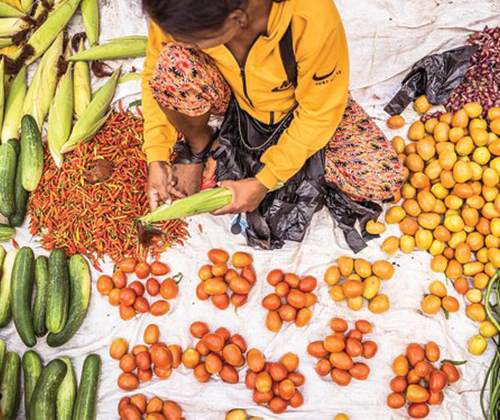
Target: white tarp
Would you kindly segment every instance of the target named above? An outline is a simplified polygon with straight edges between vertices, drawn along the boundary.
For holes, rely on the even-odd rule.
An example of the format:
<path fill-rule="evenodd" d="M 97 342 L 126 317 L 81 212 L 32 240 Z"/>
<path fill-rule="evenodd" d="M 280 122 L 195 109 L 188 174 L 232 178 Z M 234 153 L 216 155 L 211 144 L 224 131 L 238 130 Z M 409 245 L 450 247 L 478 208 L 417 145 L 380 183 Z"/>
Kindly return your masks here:
<path fill-rule="evenodd" d="M 297 352 L 301 361 L 299 370 L 308 378 L 304 387 L 305 405 L 298 410 L 290 409 L 279 417 L 252 402 L 252 392 L 244 387 L 245 368 L 241 372 L 239 385 L 228 385 L 215 378 L 205 384 L 197 383 L 191 372 L 181 366 L 167 381 L 153 380 L 134 392 L 176 401 L 181 405 L 187 419 L 222 420 L 225 412 L 233 408 L 243 408 L 264 418 L 327 420 L 344 411 L 353 419 L 388 419 L 405 417 L 405 410 L 393 411 L 386 407 L 392 361 L 412 342 L 424 344 L 432 340 L 440 345 L 443 358 L 469 361 L 460 368 L 463 380 L 446 389 L 444 404 L 431 410 L 431 419 L 480 419 L 479 392 L 491 355 L 491 349 L 482 357 L 470 356 L 466 347 L 468 338 L 477 333 L 478 326 L 465 316 L 465 300 L 455 293 L 451 283 L 447 283 L 450 294 L 459 298 L 462 309 L 445 320 L 444 315 L 424 316 L 420 310 L 420 303 L 431 281 L 445 278 L 430 271 L 430 255 L 420 252 L 407 256 L 400 254 L 387 259 L 397 264 L 395 277 L 383 285 L 383 293 L 390 296 L 391 310 L 383 315 L 374 315 L 365 308 L 357 313 L 347 309 L 346 304 L 333 302 L 322 279 L 326 268 L 341 255 L 353 255 L 327 213 L 323 211 L 317 215 L 302 244 L 289 243 L 280 251 L 264 252 L 246 248 L 244 238 L 232 235 L 228 229 L 230 218 L 199 217 L 190 221 L 191 238 L 184 247 L 175 248 L 162 255 L 162 260 L 169 264 L 174 274 L 181 271 L 184 275 L 179 296 L 173 303 L 169 314 L 161 318 L 144 314 L 127 323 L 121 320 L 116 310 L 94 288 L 89 313 L 77 336 L 61 349 L 50 349 L 42 338 L 36 349 L 46 362 L 61 355 L 68 355 L 73 360 L 79 377 L 85 355 L 94 351 L 102 356 L 103 370 L 99 393 L 98 420 L 117 419 L 117 402 L 127 394 L 117 387 L 118 363 L 109 357 L 109 346 L 114 337 L 124 337 L 133 345 L 141 343 L 144 328 L 152 322 L 160 324 L 162 340 L 186 347 L 195 345 L 187 330 L 193 321 L 204 320 L 213 328 L 224 326 L 244 337 L 250 346 L 263 350 L 268 360 L 274 361 L 287 352 Z M 462 45 L 471 32 L 500 24 L 500 3 L 496 0 L 337 0 L 348 35 L 351 60 L 351 88 L 354 96 L 379 123 L 389 137 L 397 134 L 386 129 L 383 107 L 396 91 L 402 78 L 414 62 L 426 55 Z M 348 388 L 337 387 L 330 379 L 322 379 L 314 371 L 315 360 L 306 353 L 307 344 L 329 334 L 329 321 L 335 315 L 350 321 L 364 318 L 373 322 L 375 331 L 368 337 L 379 344 L 379 354 L 368 362 L 372 372 L 367 381 L 353 381 Z M 244 250 L 253 254 L 259 279 L 247 304 L 236 313 L 231 307 L 225 311 L 216 310 L 211 304 L 196 300 L 197 268 L 207 261 L 206 252 L 215 246 L 229 251 Z M 265 328 L 266 311 L 261 307 L 261 299 L 272 290 L 265 280 L 266 274 L 275 267 L 302 275 L 311 274 L 319 279 L 318 302 L 310 325 L 302 329 L 290 325 L 276 335 Z M 101 0 L 102 40 L 130 34 L 147 34 L 147 25 L 138 0 Z M 0 336 L 8 341 L 8 348 L 23 353 L 26 349 L 11 325 L 0 332 Z M 379 250 L 383 239 L 372 242 L 359 256 L 371 261 L 388 258 Z M 26 229 L 18 229 L 17 242 L 37 248 L 37 238 L 32 238 Z M 134 82 L 121 85 L 117 95 L 122 98 L 139 92 L 139 84 Z M 125 63 L 125 69 L 141 65 L 141 60 Z M 81 29 L 81 18 L 77 15 L 73 26 Z M 392 227 L 384 236 L 400 233 Z M 407 121 L 412 121 L 416 116 L 408 110 Z M 106 264 L 103 270 L 112 273 L 112 264 Z M 201 222 L 204 234 L 197 229 Z M 46 253 L 38 248 L 36 254 Z M 94 281 L 99 274 L 93 271 Z M 24 409 L 18 418 L 24 418 Z"/>

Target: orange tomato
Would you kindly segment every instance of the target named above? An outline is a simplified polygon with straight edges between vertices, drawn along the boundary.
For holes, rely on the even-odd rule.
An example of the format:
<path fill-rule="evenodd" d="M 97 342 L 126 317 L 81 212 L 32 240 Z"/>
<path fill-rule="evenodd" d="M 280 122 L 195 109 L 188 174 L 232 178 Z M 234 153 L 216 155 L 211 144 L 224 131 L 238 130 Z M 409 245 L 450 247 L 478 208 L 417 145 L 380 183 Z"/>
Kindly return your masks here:
<path fill-rule="evenodd" d="M 161 300 L 154 302 L 150 307 L 150 314 L 154 316 L 160 316 L 164 315 L 169 311 L 170 307 L 169 303 L 165 301 Z"/>
<path fill-rule="evenodd" d="M 136 276 L 140 279 L 144 279 L 148 277 L 151 271 L 149 264 L 146 262 L 139 262 L 136 266 L 135 268 L 135 272 Z"/>
<path fill-rule="evenodd" d="M 121 289 L 126 286 L 127 283 L 127 279 L 125 274 L 121 270 L 117 270 L 113 273 L 112 280 L 116 288 Z"/>
<path fill-rule="evenodd" d="M 160 289 L 160 294 L 162 298 L 167 300 L 174 299 L 178 294 L 178 286 L 175 281 L 171 278 L 166 278 L 162 283 Z"/>
<path fill-rule="evenodd" d="M 413 343 L 409 345 L 408 344 L 406 351 L 406 356 L 411 366 L 415 366 L 418 362 L 423 361 L 425 358 L 425 352 L 421 345 Z M 404 375 L 399 375 L 402 376 Z"/>
<path fill-rule="evenodd" d="M 215 264 L 220 263 L 227 263 L 229 260 L 229 255 L 226 251 L 219 249 L 213 249 L 208 252 L 208 256 L 211 262 Z"/>

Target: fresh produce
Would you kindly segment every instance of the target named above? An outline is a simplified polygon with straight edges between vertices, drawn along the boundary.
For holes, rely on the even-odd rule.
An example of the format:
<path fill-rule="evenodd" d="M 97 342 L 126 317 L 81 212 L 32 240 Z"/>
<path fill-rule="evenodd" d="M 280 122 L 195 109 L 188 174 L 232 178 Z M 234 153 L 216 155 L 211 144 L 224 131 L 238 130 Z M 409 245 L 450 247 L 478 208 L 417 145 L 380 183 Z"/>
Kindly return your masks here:
<path fill-rule="evenodd" d="M 3 3 L 0 3 L 0 16 L 1 18 L 10 17 L 21 17 L 23 16 L 23 12 L 12 6 L 6 3 L 1 2 Z"/>
<path fill-rule="evenodd" d="M 83 257 L 79 255 L 74 255 L 69 262 L 69 272 L 70 290 L 69 307 L 68 311 L 69 315 L 63 329 L 58 333 L 51 332 L 47 339 L 47 344 L 52 347 L 58 347 L 68 342 L 78 330 L 85 319 L 90 301 L 91 287 L 92 280 L 89 266 Z"/>
<path fill-rule="evenodd" d="M 387 126 L 392 129 L 399 129 L 404 127 L 406 123 L 403 117 L 399 115 L 397 115 L 390 117 L 387 121 Z"/>
<path fill-rule="evenodd" d="M 47 328 L 50 332 L 55 334 L 61 332 L 66 324 L 68 313 L 68 307 L 70 287 L 67 258 L 64 252 L 59 249 L 52 251 L 49 257 L 49 278 L 47 295 L 46 324 Z"/>
<path fill-rule="evenodd" d="M 15 236 L 15 229 L 10 227 L 10 226 L 0 223 L 0 243 L 7 242 L 14 238 Z"/>
<path fill-rule="evenodd" d="M 16 171 L 15 179 L 13 187 L 14 193 L 14 200 L 15 210 L 13 214 L 9 219 L 9 224 L 14 227 L 20 227 L 23 223 L 26 215 L 29 193 L 22 185 L 22 163 L 19 157 L 20 153 L 18 153 L 18 157 Z M 18 141 L 14 139 L 10 139 L 9 143 Z"/>
<path fill-rule="evenodd" d="M 317 296 L 313 293 L 317 285 L 317 281 L 315 277 L 311 276 L 306 276 L 302 278 L 295 274 L 291 273 L 285 274 L 282 270 L 276 269 L 268 273 L 267 280 L 270 285 L 275 287 L 275 293 L 268 294 L 262 301 L 262 306 L 269 311 L 266 318 L 266 327 L 273 332 L 278 332 L 282 329 L 283 322 L 293 323 L 300 328 L 306 326 L 310 321 L 312 317 L 312 307 L 317 303 Z"/>
<path fill-rule="evenodd" d="M 34 331 L 37 337 L 43 337 L 47 332 L 46 321 L 45 317 L 46 313 L 47 296 L 49 277 L 48 258 L 44 256 L 38 256 L 35 261 L 35 274 L 34 274 L 36 289 L 35 299 L 33 305 L 33 325 Z"/>
<path fill-rule="evenodd" d="M 113 306 L 118 306 L 120 315 L 123 320 L 129 320 L 135 317 L 136 313 L 149 313 L 154 316 L 161 316 L 166 314 L 170 308 L 168 301 L 177 297 L 178 293 L 178 284 L 181 280 L 176 282 L 175 278 L 183 275 L 177 275 L 172 278 L 167 278 L 162 281 L 161 286 L 156 278 L 150 278 L 146 283 L 146 288 L 141 281 L 134 281 L 128 285 L 127 274 L 135 273 L 138 278 L 142 280 L 146 278 L 151 274 L 160 276 L 164 276 L 170 272 L 170 268 L 164 263 L 157 261 L 153 262 L 151 266 L 146 262 L 139 262 L 133 258 L 127 258 L 118 263 L 118 269 L 114 272 L 112 277 L 105 275 L 100 276 L 97 282 L 97 289 L 100 294 L 108 297 L 109 303 Z M 146 292 L 152 297 L 160 294 L 161 298 L 155 301 L 150 305 L 145 296 Z M 157 285 L 155 287 L 151 286 L 153 284 Z"/>
<path fill-rule="evenodd" d="M 182 352 L 181 347 L 175 344 L 167 345 L 166 343 L 159 341 L 160 337 L 159 327 L 155 324 L 149 324 L 144 332 L 144 342 L 149 345 L 136 345 L 129 353 L 128 342 L 122 338 L 118 338 L 113 341 L 110 348 L 110 356 L 114 359 L 119 361 L 119 367 L 123 372 L 118 379 L 118 386 L 125 391 L 131 391 L 137 389 L 141 382 L 147 382 L 153 378 L 153 372 L 159 379 L 168 379 L 172 373 L 173 369 L 177 369 L 181 362 Z"/>
<path fill-rule="evenodd" d="M 98 0 L 81 0 L 81 9 L 85 31 L 88 40 L 91 46 L 97 45 L 99 41 L 99 11 Z"/>
<path fill-rule="evenodd" d="M 34 118 L 30 115 L 24 115 L 21 122 L 22 130 L 22 141 L 20 161 L 22 171 L 21 173 L 22 185 L 25 190 L 31 192 L 37 188 L 43 173 L 43 147 L 41 141 L 40 131 Z"/>
<path fill-rule="evenodd" d="M 414 142 L 405 146 L 404 142 L 395 144 L 396 150 L 404 162 L 407 180 L 401 191 L 404 202 L 388 210 L 384 219 L 390 224 L 398 224 L 403 236 L 387 238 L 381 249 L 393 254 L 399 248 L 407 254 L 416 248 L 430 253 L 433 257 L 431 269 L 436 272 L 441 272 L 454 282 L 454 289 L 471 303 L 465 307 L 468 317 L 484 326 L 479 330 L 485 330 L 486 313 L 483 302 L 483 295 L 490 277 L 494 275 L 500 264 L 500 199 L 498 187 L 500 176 L 500 141 L 495 131 L 500 114 L 492 107 L 487 113 L 487 119 L 480 118 L 486 110 L 478 103 L 468 103 L 454 114 L 446 113 L 437 118 L 429 118 L 426 122 L 416 121 L 411 125 L 408 136 Z M 437 311 L 438 301 L 435 297 L 427 297 L 424 306 L 428 309 Z M 443 300 L 455 309 L 458 302 L 447 296 Z"/>
<path fill-rule="evenodd" d="M 178 404 L 170 400 L 162 401 L 159 397 L 154 397 L 148 400 L 148 398 L 142 394 L 136 394 L 129 397 L 123 397 L 118 404 L 118 413 L 121 419 L 124 420 L 135 419 L 140 420 L 144 418 L 155 420 L 155 419 L 174 420 L 178 420 L 183 419 L 182 410 Z"/>
<path fill-rule="evenodd" d="M 147 175 L 147 164 L 145 155 L 141 149 L 143 141 L 143 119 L 134 115 L 131 111 L 121 111 L 113 112 L 100 132 L 90 141 L 79 145 L 73 153 L 67 156 L 61 168 L 58 169 L 52 159 L 46 155 L 42 179 L 37 189 L 31 194 L 28 210 L 30 218 L 30 233 L 41 238 L 41 245 L 48 250 L 59 248 L 63 249 L 69 257 L 78 253 L 90 259 L 96 267 L 100 267 L 98 261 L 107 253 L 116 263 L 128 255 L 145 261 L 147 251 L 154 255 L 177 243 L 181 243 L 187 236 L 186 223 L 179 220 L 172 220 L 158 227 L 164 232 L 150 238 L 146 247 L 142 247 L 138 241 L 137 230 L 134 226 L 134 219 L 142 215 L 148 206 L 146 193 Z M 94 156 L 100 156 L 99 162 L 111 165 L 110 177 L 104 181 L 95 183 L 90 175 L 98 174 L 102 177 L 103 169 L 97 163 Z"/>
<path fill-rule="evenodd" d="M 89 65 L 86 61 L 78 61 L 74 63 L 73 79 L 74 95 L 74 108 L 75 118 L 78 119 L 82 116 L 84 112 L 90 103 L 92 96 L 91 79 Z M 84 41 L 82 37 L 79 40 L 75 38 L 74 43 L 79 45 L 73 46 L 78 53 L 84 51 Z M 87 0 L 91 2 L 95 0 Z M 107 123 L 109 125 L 109 119 Z"/>
<path fill-rule="evenodd" d="M 72 420 L 73 406 L 74 406 L 77 390 L 77 382 L 75 373 L 72 362 L 67 356 L 59 358 L 65 363 L 67 367 L 66 375 L 61 383 L 57 392 L 57 402 L 56 404 L 57 420 Z"/>
<path fill-rule="evenodd" d="M 11 304 L 12 300 L 12 295 L 11 291 L 12 287 L 12 275 L 15 262 L 18 251 L 14 250 L 7 253 L 3 262 L 2 275 L 0 283 L 0 329 L 8 325 L 12 318 Z"/>
<path fill-rule="evenodd" d="M 390 382 L 391 393 L 387 398 L 387 405 L 393 409 L 401 409 L 408 404 L 407 411 L 410 418 L 426 418 L 430 412 L 430 406 L 439 405 L 443 402 L 445 389 L 450 384 L 457 382 L 460 378 L 460 373 L 454 364 L 462 364 L 448 361 L 442 361 L 439 370 L 432 364 L 438 362 L 441 356 L 440 350 L 436 343 L 430 342 L 424 346 L 414 343 L 407 346 L 406 353 L 399 356 L 393 361 L 392 369 L 396 375 Z"/>
<path fill-rule="evenodd" d="M 14 192 L 17 160 L 17 155 L 13 146 L 10 143 L 0 144 L 0 213 L 6 217 L 10 217 L 14 215 L 15 211 L 15 190 Z"/>
<path fill-rule="evenodd" d="M 27 420 L 32 418 L 29 412 L 30 408 L 31 397 L 35 389 L 38 380 L 42 372 L 43 368 L 43 363 L 39 355 L 35 351 L 31 350 L 24 353 L 22 360 L 23 373 L 24 379 L 24 391 L 25 411 Z"/>
<path fill-rule="evenodd" d="M 14 352 L 8 352 L 5 356 L 5 362 L 3 367 L 2 378 L 0 385 L 0 392 L 2 396 L 0 403 L 0 408 L 4 419 L 15 419 L 20 406 L 21 396 L 21 361 L 19 355 Z"/>
<path fill-rule="evenodd" d="M 0 385 L 1 383 L 3 373 L 5 360 L 6 352 L 6 344 L 4 340 L 0 339 Z"/>
<path fill-rule="evenodd" d="M 191 335 L 199 340 L 194 348 L 189 348 L 184 351 L 182 355 L 182 362 L 185 367 L 193 370 L 194 377 L 201 383 L 209 381 L 212 375 L 219 375 L 224 382 L 232 384 L 239 382 L 239 374 L 236 369 L 242 367 L 245 363 L 245 356 L 247 349 L 247 345 L 243 337 L 237 334 L 232 335 L 226 328 L 222 327 L 210 332 L 209 326 L 203 322 L 199 321 L 191 324 L 190 329 Z"/>
<path fill-rule="evenodd" d="M 460 306 L 457 299 L 449 295 L 446 286 L 440 281 L 433 281 L 429 288 L 429 294 L 426 295 L 422 301 L 421 307 L 423 312 L 427 314 L 436 314 L 441 308 L 448 318 L 449 313 L 453 313 L 458 311 Z M 479 290 L 480 300 L 482 300 L 482 295 Z"/>
<path fill-rule="evenodd" d="M 228 308 L 230 303 L 236 307 L 242 306 L 247 302 L 249 293 L 257 280 L 255 272 L 252 266 L 253 259 L 249 254 L 242 252 L 234 253 L 232 259 L 234 269 L 230 267 L 229 259 L 230 257 L 228 253 L 219 249 L 213 249 L 207 254 L 212 264 L 203 265 L 199 270 L 198 275 L 201 280 L 196 289 L 196 294 L 199 300 L 205 300 L 211 299 L 212 304 L 219 309 L 224 310 Z M 239 274 L 236 269 L 240 269 Z"/>
<path fill-rule="evenodd" d="M 261 417 L 251 416 L 248 415 L 245 410 L 241 409 L 234 409 L 226 413 L 225 420 L 263 420 Z"/>
<path fill-rule="evenodd" d="M 12 314 L 14 323 L 17 331 L 20 337 L 27 347 L 31 347 L 35 346 L 37 341 L 33 326 L 33 322 L 31 310 L 32 297 L 35 269 L 35 263 L 33 250 L 28 247 L 23 247 L 17 254 L 12 272 Z"/>
<path fill-rule="evenodd" d="M 363 259 L 353 259 L 349 257 L 340 257 L 336 262 L 336 264 L 328 268 L 324 276 L 325 281 L 330 287 L 330 295 L 334 301 L 339 302 L 347 300 L 349 309 L 357 311 L 363 307 L 365 299 L 369 301 L 368 308 L 371 312 L 378 314 L 382 313 L 388 310 L 390 305 L 388 296 L 379 293 L 382 285 L 382 281 L 390 280 L 394 274 L 394 266 L 390 263 L 386 261 L 377 261 L 372 264 Z"/>
<path fill-rule="evenodd" d="M 303 405 L 304 401 L 303 395 L 299 388 L 305 384 L 305 377 L 297 371 L 299 364 L 299 357 L 291 352 L 283 355 L 279 362 L 266 362 L 262 353 L 256 349 L 249 349 L 247 356 L 248 370 L 246 376 L 245 383 L 247 388 L 253 391 L 253 401 L 258 404 L 267 406 L 273 413 L 280 414 L 286 411 L 288 407 L 297 408 Z"/>
<path fill-rule="evenodd" d="M 32 394 L 30 405 L 30 414 L 36 416 L 37 420 L 52 420 L 56 418 L 57 398 L 58 390 L 66 375 L 67 371 L 67 366 L 61 359 L 55 359 L 48 363 L 46 367 L 43 369 Z"/>
<path fill-rule="evenodd" d="M 5 105 L 5 110 L 1 136 L 2 144 L 13 138 L 19 139 L 20 137 L 21 120 L 23 115 L 22 113 L 27 89 L 26 82 L 27 84 L 27 73 L 26 68 L 24 65 L 19 71 L 14 80 L 9 90 L 8 96 Z"/>
<path fill-rule="evenodd" d="M 101 359 L 99 355 L 95 354 L 91 354 L 86 357 L 83 367 L 81 378 L 74 406 L 73 414 L 72 418 L 75 420 L 95 420 L 96 416 L 96 410 L 100 377 L 101 373 Z"/>
<path fill-rule="evenodd" d="M 113 39 L 99 45 L 93 46 L 89 49 L 78 53 L 69 58 L 70 61 L 79 61 L 104 60 L 123 59 L 139 57 L 146 57 L 147 37 L 143 36 L 129 36 L 127 37 Z"/>
<path fill-rule="evenodd" d="M 353 360 L 357 358 L 371 359 L 375 356 L 378 350 L 378 345 L 372 341 L 362 341 L 364 334 L 368 334 L 372 332 L 372 327 L 371 323 L 365 320 L 356 321 L 355 325 L 355 329 L 348 331 L 348 323 L 344 320 L 340 318 L 333 318 L 330 323 L 333 334 L 328 336 L 322 341 L 317 341 L 310 343 L 307 350 L 310 355 L 319 359 L 316 365 L 316 372 L 321 376 L 325 376 L 330 375 L 333 381 L 340 386 L 348 386 L 353 378 L 357 380 L 366 380 L 370 373 L 370 369 L 366 363 Z"/>

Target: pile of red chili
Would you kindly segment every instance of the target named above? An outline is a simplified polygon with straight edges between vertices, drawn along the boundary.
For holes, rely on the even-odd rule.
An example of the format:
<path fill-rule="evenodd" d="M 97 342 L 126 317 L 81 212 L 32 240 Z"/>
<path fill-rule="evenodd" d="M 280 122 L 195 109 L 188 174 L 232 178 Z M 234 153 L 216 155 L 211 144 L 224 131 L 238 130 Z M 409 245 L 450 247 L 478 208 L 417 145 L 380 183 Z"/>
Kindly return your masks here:
<path fill-rule="evenodd" d="M 158 226 L 162 234 L 154 238 L 148 249 L 140 245 L 134 220 L 149 211 L 146 192 L 147 178 L 147 166 L 146 157 L 142 150 L 144 121 L 141 115 L 136 115 L 129 110 L 125 111 L 120 107 L 120 112 L 113 112 L 98 134 L 90 141 L 80 144 L 75 151 L 66 156 L 62 168 L 58 169 L 47 151 L 46 155 L 43 176 L 38 188 L 30 196 L 29 209 L 31 234 L 42 237 L 41 244 L 47 250 L 61 248 L 70 256 L 77 253 L 85 255 L 99 268 L 98 260 L 103 258 L 107 253 L 115 263 L 127 256 L 144 259 L 148 253 L 155 255 L 175 244 L 181 244 L 188 235 L 186 222 L 179 220 L 172 220 Z M 95 180 L 89 174 L 93 175 L 92 168 L 104 168 L 105 177 Z M 105 165 L 98 165 L 104 161 Z"/>

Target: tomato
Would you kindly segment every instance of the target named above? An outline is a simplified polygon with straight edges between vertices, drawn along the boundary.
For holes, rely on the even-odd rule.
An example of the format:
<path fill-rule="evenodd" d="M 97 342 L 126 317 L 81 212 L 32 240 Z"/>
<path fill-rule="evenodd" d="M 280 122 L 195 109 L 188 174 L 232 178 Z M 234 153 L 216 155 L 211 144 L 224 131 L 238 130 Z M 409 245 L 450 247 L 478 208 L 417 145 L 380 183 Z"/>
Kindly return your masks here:
<path fill-rule="evenodd" d="M 429 398 L 430 396 L 429 391 L 425 388 L 419 385 L 413 384 L 412 384 L 408 386 L 406 393 L 407 398 L 410 402 L 415 403 L 422 403 L 426 402 Z"/>
<path fill-rule="evenodd" d="M 122 304 L 119 305 L 119 309 L 120 317 L 124 320 L 128 320 L 132 319 L 135 315 L 136 313 L 135 309 L 131 306 L 126 306 Z"/>
<path fill-rule="evenodd" d="M 166 278 L 162 283 L 160 289 L 160 294 L 162 298 L 167 300 L 174 299 L 178 294 L 178 286 L 175 281 L 171 278 Z"/>
<path fill-rule="evenodd" d="M 135 310 L 139 313 L 146 313 L 149 311 L 150 307 L 149 302 L 144 297 L 140 296 L 141 297 L 137 297 L 135 301 L 133 306 Z"/>
<path fill-rule="evenodd" d="M 150 273 L 150 267 L 148 263 L 144 262 L 141 262 L 136 265 L 135 272 L 136 276 L 140 279 L 144 279 L 147 278 Z"/>
<path fill-rule="evenodd" d="M 143 296 L 145 290 L 144 286 L 141 282 L 137 281 L 133 281 L 128 287 L 133 290 L 136 294 L 136 296 Z"/>
<path fill-rule="evenodd" d="M 160 283 L 155 278 L 151 278 L 147 280 L 146 285 L 146 289 L 149 295 L 153 297 L 158 295 L 160 291 Z"/>
<path fill-rule="evenodd" d="M 113 281 L 112 281 L 111 277 L 110 277 L 106 275 L 101 275 L 103 276 L 100 276 L 97 282 L 97 289 L 100 294 L 105 296 L 109 295 L 109 294 L 114 287 Z"/>
<path fill-rule="evenodd" d="M 170 306 L 169 306 L 168 302 L 161 300 L 154 302 L 150 307 L 150 311 L 151 315 L 156 316 L 161 316 L 165 314 L 169 311 Z"/>
<path fill-rule="evenodd" d="M 126 276 L 123 271 L 119 270 L 117 270 L 113 273 L 112 280 L 113 282 L 116 287 L 116 288 L 121 289 L 126 286 L 127 282 L 127 280 Z"/>
<path fill-rule="evenodd" d="M 157 261 L 156 261 L 151 264 L 150 269 L 152 275 L 157 276 L 162 276 L 167 274 L 170 272 L 170 268 L 165 264 L 161 262 Z"/>
<path fill-rule="evenodd" d="M 134 273 L 137 262 L 138 261 L 134 258 L 124 258 L 123 260 L 119 262 L 118 267 L 119 269 L 125 273 Z"/>
<path fill-rule="evenodd" d="M 134 303 L 136 299 L 136 295 L 135 291 L 131 288 L 124 288 L 120 290 L 119 298 L 120 302 L 121 305 L 128 306 L 132 306 Z"/>

